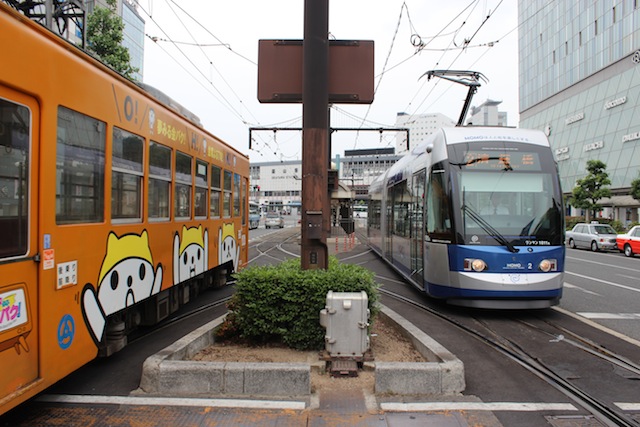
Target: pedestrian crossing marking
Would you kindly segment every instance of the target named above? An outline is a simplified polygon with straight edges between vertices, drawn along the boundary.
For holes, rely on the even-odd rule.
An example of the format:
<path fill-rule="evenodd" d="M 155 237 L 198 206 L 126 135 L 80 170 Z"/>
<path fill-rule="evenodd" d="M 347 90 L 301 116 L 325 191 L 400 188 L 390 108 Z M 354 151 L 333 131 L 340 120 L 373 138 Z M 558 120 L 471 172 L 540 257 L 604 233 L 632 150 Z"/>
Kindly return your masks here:
<path fill-rule="evenodd" d="M 589 319 L 610 320 L 640 320 L 640 313 L 610 313 L 588 312 L 577 312 L 576 314 L 584 317 Z"/>

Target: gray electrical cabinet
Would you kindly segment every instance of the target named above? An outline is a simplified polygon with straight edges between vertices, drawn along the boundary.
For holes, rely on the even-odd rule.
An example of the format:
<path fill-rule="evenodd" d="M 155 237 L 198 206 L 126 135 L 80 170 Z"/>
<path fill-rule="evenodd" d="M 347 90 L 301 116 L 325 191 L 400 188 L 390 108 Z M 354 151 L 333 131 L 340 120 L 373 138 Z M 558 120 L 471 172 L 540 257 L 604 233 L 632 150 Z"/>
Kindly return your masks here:
<path fill-rule="evenodd" d="M 320 324 L 326 329 L 325 340 L 325 349 L 332 358 L 362 358 L 370 345 L 368 331 L 369 322 L 368 297 L 366 292 L 338 292 L 328 291 L 326 299 L 326 307 L 320 311 Z"/>

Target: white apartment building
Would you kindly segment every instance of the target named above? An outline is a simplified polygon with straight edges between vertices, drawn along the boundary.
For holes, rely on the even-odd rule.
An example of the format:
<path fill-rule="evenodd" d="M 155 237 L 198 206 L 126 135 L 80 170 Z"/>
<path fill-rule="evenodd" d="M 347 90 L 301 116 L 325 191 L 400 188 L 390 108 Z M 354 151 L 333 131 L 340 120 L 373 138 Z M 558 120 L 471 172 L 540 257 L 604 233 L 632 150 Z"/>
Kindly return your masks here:
<path fill-rule="evenodd" d="M 507 112 L 502 112 L 498 110 L 498 105 L 502 103 L 502 101 L 488 99 L 477 107 L 471 107 L 466 123 L 467 125 L 484 126 L 507 126 Z"/>
<path fill-rule="evenodd" d="M 298 212 L 301 205 L 301 191 L 302 187 L 301 174 L 302 168 L 301 159 L 291 161 L 279 161 L 251 163 L 250 168 L 250 200 L 259 204 L 262 211 L 284 211 L 294 214 Z M 339 172 L 339 178 L 342 183 L 353 190 L 357 200 L 366 200 L 370 183 L 381 173 L 403 156 L 396 155 L 393 148 L 373 149 L 349 150 L 345 151 L 344 156 L 337 156 L 333 159 L 333 163 Z"/>
<path fill-rule="evenodd" d="M 412 148 L 425 140 L 427 136 L 442 127 L 448 127 L 455 126 L 456 122 L 443 114 L 439 113 L 412 115 L 402 112 L 398 112 L 396 118 L 395 127 L 400 128 L 409 128 L 409 144 Z M 404 133 L 399 133 L 396 140 L 396 154 L 401 155 L 408 151 L 406 137 Z"/>

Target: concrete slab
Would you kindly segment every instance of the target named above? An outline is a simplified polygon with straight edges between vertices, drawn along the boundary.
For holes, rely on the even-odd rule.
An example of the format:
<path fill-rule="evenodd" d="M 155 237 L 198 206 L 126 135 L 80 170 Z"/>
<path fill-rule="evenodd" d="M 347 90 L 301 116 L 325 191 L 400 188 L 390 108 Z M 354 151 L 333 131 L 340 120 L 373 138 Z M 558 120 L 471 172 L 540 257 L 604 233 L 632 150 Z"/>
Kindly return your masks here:
<path fill-rule="evenodd" d="M 304 363 L 267 363 L 205 362 L 188 360 L 196 353 L 214 342 L 214 329 L 224 321 L 222 316 L 203 326 L 147 359 L 144 363 L 140 391 L 150 395 L 161 396 L 165 395 L 190 397 L 195 396 L 260 396 L 283 397 L 289 396 L 308 397 L 311 393 L 311 365 Z M 399 395 L 456 395 L 465 389 L 464 370 L 462 362 L 438 343 L 389 308 L 383 306 L 380 315 L 388 318 L 409 339 L 428 362 L 417 363 L 374 362 L 375 378 L 375 393 Z"/>

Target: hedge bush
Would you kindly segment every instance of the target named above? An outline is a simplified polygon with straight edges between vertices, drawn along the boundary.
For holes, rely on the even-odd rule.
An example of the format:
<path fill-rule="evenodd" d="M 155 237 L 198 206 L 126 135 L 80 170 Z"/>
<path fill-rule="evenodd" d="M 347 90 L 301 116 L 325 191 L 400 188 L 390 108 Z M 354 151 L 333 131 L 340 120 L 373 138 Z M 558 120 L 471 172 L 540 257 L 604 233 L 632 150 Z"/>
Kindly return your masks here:
<path fill-rule="evenodd" d="M 324 346 L 325 329 L 319 324 L 319 312 L 326 306 L 326 295 L 329 290 L 336 292 L 366 292 L 372 320 L 378 312 L 378 287 L 373 278 L 373 273 L 359 266 L 341 263 L 332 255 L 327 270 L 301 270 L 300 259 L 291 259 L 277 265 L 250 267 L 235 273 L 236 283 L 236 291 L 228 305 L 230 312 L 226 320 L 217 332 L 219 338 L 239 337 L 254 345 L 269 342 L 280 342 L 292 348 L 303 350 L 321 350 Z"/>

